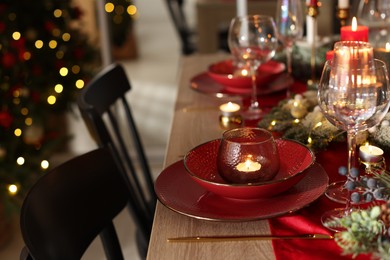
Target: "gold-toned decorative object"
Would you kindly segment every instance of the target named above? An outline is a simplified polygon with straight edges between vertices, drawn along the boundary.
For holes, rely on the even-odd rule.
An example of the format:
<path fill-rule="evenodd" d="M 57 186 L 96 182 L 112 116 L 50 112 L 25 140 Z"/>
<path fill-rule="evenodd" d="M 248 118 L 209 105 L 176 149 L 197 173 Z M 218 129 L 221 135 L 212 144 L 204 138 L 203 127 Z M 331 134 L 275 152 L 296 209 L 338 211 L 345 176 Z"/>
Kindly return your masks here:
<path fill-rule="evenodd" d="M 348 21 L 349 15 L 349 8 L 337 8 L 336 15 L 336 16 L 340 22 L 340 23 L 341 26 L 345 26 L 346 24 L 347 19 Z"/>

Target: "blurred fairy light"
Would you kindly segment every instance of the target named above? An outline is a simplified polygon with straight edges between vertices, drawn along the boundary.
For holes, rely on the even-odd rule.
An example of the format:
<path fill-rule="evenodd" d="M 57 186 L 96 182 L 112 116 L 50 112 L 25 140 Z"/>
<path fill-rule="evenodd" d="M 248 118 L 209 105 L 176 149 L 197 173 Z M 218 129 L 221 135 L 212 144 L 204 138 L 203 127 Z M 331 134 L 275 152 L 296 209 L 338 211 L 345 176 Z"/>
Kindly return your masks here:
<path fill-rule="evenodd" d="M 29 111 L 28 108 L 22 108 L 21 110 L 21 114 L 25 116 L 28 115 Z"/>
<path fill-rule="evenodd" d="M 113 12 L 115 7 L 113 3 L 109 2 L 105 4 L 105 11 L 109 13 Z"/>
<path fill-rule="evenodd" d="M 48 169 L 49 166 L 49 162 L 46 160 L 42 160 L 41 164 L 41 168 L 44 169 Z"/>
<path fill-rule="evenodd" d="M 74 74 L 78 74 L 79 73 L 81 69 L 80 70 L 80 66 L 76 65 L 73 65 L 71 69 Z"/>
<path fill-rule="evenodd" d="M 17 164 L 19 165 L 23 165 L 25 163 L 25 159 L 22 157 L 18 157 L 16 161 Z"/>
<path fill-rule="evenodd" d="M 75 84 L 76 88 L 81 89 L 84 87 L 84 81 L 80 79 L 78 80 L 77 80 Z"/>
<path fill-rule="evenodd" d="M 35 46 L 37 49 L 41 49 L 43 46 L 43 41 L 42 40 L 38 40 L 35 42 Z"/>
<path fill-rule="evenodd" d="M 24 61 L 25 59 L 26 61 L 31 59 L 31 53 L 27 51 L 26 50 L 23 54 Z"/>
<path fill-rule="evenodd" d="M 56 84 L 54 88 L 55 92 L 58 93 L 62 93 L 63 89 L 63 85 L 60 84 Z"/>
<path fill-rule="evenodd" d="M 314 129 L 318 127 L 322 126 L 322 122 L 318 122 L 313 128 Z"/>
<path fill-rule="evenodd" d="M 52 49 L 55 49 L 57 46 L 57 41 L 53 40 L 52 39 L 49 43 L 49 47 Z"/>
<path fill-rule="evenodd" d="M 62 67 L 59 71 L 59 74 L 64 77 L 68 75 L 68 69 L 66 67 Z"/>
<path fill-rule="evenodd" d="M 16 31 L 16 33 L 15 31 L 12 35 L 12 38 L 15 40 L 19 40 L 21 36 L 21 33 Z"/>
<path fill-rule="evenodd" d="M 17 185 L 13 184 L 9 184 L 11 185 L 8 185 L 8 191 L 10 195 L 14 195 L 17 194 L 18 190 L 18 189 Z"/>
<path fill-rule="evenodd" d="M 29 117 L 25 119 L 25 123 L 27 126 L 31 126 L 33 122 L 33 119 L 30 117 Z"/>
<path fill-rule="evenodd" d="M 71 36 L 69 33 L 65 33 L 62 35 L 62 39 L 66 42 L 70 40 Z"/>
<path fill-rule="evenodd" d="M 56 11 L 55 9 L 53 13 L 54 17 L 59 18 L 62 16 L 62 10 L 58 9 L 56 9 Z"/>
<path fill-rule="evenodd" d="M 62 51 L 57 51 L 56 54 L 56 58 L 58 59 L 62 59 L 64 56 L 64 52 Z"/>
<path fill-rule="evenodd" d="M 52 95 L 50 95 L 47 99 L 48 104 L 53 105 L 56 103 L 56 97 Z"/>
<path fill-rule="evenodd" d="M 127 7 L 127 13 L 132 16 L 136 14 L 137 13 L 137 9 L 135 5 L 131 5 Z"/>
<path fill-rule="evenodd" d="M 20 91 L 18 90 L 14 90 L 12 93 L 13 97 L 18 98 L 20 95 Z"/>
<path fill-rule="evenodd" d="M 14 131 L 14 135 L 18 137 L 21 136 L 22 132 L 23 131 L 19 128 L 16 128 Z"/>

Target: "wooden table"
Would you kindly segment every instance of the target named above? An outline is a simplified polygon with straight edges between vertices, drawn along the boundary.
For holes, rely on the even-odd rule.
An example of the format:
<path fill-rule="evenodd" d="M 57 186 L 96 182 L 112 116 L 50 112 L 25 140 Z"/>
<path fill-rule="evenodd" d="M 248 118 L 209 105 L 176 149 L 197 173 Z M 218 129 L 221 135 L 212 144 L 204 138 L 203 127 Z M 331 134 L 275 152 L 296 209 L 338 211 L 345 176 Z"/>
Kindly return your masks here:
<path fill-rule="evenodd" d="M 196 9 L 198 41 L 198 53 L 215 53 L 218 49 L 218 32 L 220 27 L 227 28 L 231 20 L 236 14 L 236 0 L 196 0 Z M 336 6 L 335 0 L 329 0 L 325 1 L 322 1 L 322 7 L 319 9 L 320 13 L 318 17 L 318 34 L 321 36 L 328 36 L 333 34 L 334 21 L 331 17 L 334 17 L 335 6 Z M 275 16 L 276 12 L 276 0 L 248 0 L 248 14 L 259 14 Z M 305 0 L 302 0 L 302 5 L 305 10 Z"/>
<path fill-rule="evenodd" d="M 167 208 L 158 201 L 157 205 L 147 259 L 181 259 L 274 259 L 273 247 L 270 241 L 233 242 L 215 243 L 168 243 L 166 238 L 175 237 L 205 235 L 250 235 L 270 233 L 268 220 L 245 222 L 216 222 L 196 219 L 179 214 Z M 222 54 L 204 55 L 183 57 L 180 64 L 179 85 L 174 114 L 165 161 L 165 167 L 183 158 L 184 154 L 194 147 L 202 143 L 216 138 L 220 138 L 224 130 L 220 128 L 218 119 L 219 115 L 218 105 L 227 101 L 195 92 L 189 87 L 190 79 L 197 74 L 205 71 L 210 63 L 228 58 Z"/>

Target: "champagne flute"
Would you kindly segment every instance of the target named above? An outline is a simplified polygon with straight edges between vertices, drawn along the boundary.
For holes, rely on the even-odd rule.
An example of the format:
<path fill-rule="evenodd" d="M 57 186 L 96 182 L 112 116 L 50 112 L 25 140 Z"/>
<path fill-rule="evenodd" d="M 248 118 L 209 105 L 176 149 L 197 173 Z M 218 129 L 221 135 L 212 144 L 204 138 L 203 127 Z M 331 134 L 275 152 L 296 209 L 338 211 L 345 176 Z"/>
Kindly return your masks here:
<path fill-rule="evenodd" d="M 277 30 L 278 36 L 279 41 L 283 44 L 286 52 L 287 64 L 287 70 L 290 75 L 292 74 L 292 50 L 294 42 L 299 39 L 303 37 L 303 25 L 304 21 L 303 12 L 301 4 L 301 0 L 278 0 L 277 6 L 276 21 Z"/>
<path fill-rule="evenodd" d="M 347 132 L 348 152 L 348 175 L 353 177 L 353 168 L 357 167 L 356 140 L 356 134 L 360 131 L 366 130 L 380 123 L 387 112 L 390 104 L 390 97 L 389 82 L 386 65 L 383 61 L 372 59 L 372 48 L 369 43 L 357 42 L 340 42 L 335 44 L 335 59 L 326 62 L 322 74 L 319 85 L 318 94 L 318 99 L 320 107 L 324 115 L 331 123 Z M 322 217 L 322 221 L 325 225 L 328 220 L 342 217 L 350 213 L 352 209 L 350 196 L 352 191 L 346 190 L 345 183 L 338 188 L 343 189 L 343 193 L 333 193 L 330 195 L 342 195 L 340 198 L 334 197 L 333 200 L 345 203 L 345 208 L 334 209 L 325 213 Z M 338 231 L 336 227 L 332 229 Z"/>
<path fill-rule="evenodd" d="M 263 114 L 257 99 L 257 85 L 256 83 L 257 71 L 260 66 L 271 59 L 275 54 L 277 43 L 275 22 L 271 16 L 257 15 L 249 15 L 242 17 L 236 17 L 232 19 L 229 29 L 228 38 L 228 44 L 233 57 L 239 62 L 244 63 L 250 70 L 250 74 L 252 81 L 252 89 L 251 100 L 249 108 L 243 111 L 243 119 L 256 120 L 261 118 Z"/>

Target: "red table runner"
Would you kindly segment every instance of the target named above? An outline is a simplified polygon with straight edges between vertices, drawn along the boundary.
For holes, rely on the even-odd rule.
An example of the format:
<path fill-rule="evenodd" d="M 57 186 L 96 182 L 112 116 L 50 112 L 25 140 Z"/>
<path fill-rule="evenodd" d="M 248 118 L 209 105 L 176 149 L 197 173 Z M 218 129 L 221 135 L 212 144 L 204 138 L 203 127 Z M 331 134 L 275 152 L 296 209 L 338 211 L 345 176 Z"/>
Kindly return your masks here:
<path fill-rule="evenodd" d="M 331 234 L 333 233 L 325 228 L 321 222 L 321 215 L 326 211 L 331 209 L 344 207 L 344 205 L 333 202 L 324 195 L 320 199 L 314 202 L 309 206 L 293 214 L 277 218 L 269 219 L 270 228 L 273 235 L 294 235 L 310 233 Z M 340 259 L 352 259 L 351 256 L 341 256 L 342 250 L 333 240 L 305 240 L 296 239 L 292 240 L 274 240 L 273 245 L 276 258 L 280 260 L 291 259 L 297 259 L 301 260 L 308 259 L 329 259 L 333 260 Z M 316 161 L 321 164 L 328 174 L 330 183 L 340 180 L 346 180 L 345 177 L 338 175 L 338 168 L 341 166 L 347 166 L 347 143 L 334 143 L 329 146 L 327 150 L 316 154 Z M 259 105 L 266 111 L 278 104 L 278 102 L 287 97 L 285 92 L 280 92 L 272 95 L 262 96 L 259 97 Z M 299 82 L 295 82 L 291 88 L 291 92 L 298 93 L 303 93 L 306 89 L 306 84 Z M 258 122 L 245 122 L 245 126 L 256 126 Z M 359 255 L 356 259 L 371 259 L 366 255 Z M 249 104 L 249 100 L 243 100 L 244 105 Z"/>
<path fill-rule="evenodd" d="M 321 215 L 326 211 L 331 209 L 344 207 L 344 205 L 333 202 L 324 195 L 308 207 L 299 211 L 294 214 L 269 220 L 271 233 L 277 235 L 292 235 L 308 233 L 322 233 L 333 234 L 321 225 Z M 333 240 L 297 240 L 288 241 L 278 240 L 273 241 L 273 245 L 275 253 L 276 259 L 301 259 L 351 259 L 351 256 L 341 256 L 342 251 Z M 321 164 L 328 174 L 330 183 L 340 180 L 345 180 L 345 177 L 338 175 L 338 167 L 347 165 L 347 143 L 334 143 L 329 146 L 327 150 L 321 152 L 316 155 L 316 161 Z M 368 256 L 361 255 L 355 259 L 369 259 Z"/>

